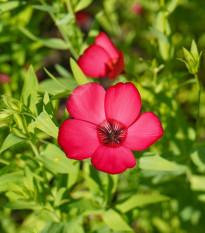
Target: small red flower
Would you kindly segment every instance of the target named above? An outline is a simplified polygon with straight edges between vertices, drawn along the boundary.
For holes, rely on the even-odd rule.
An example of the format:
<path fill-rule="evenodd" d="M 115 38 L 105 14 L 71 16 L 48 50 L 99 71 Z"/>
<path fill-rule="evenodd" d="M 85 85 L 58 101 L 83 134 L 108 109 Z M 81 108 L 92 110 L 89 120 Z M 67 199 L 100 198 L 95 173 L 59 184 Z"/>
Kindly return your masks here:
<path fill-rule="evenodd" d="M 143 13 L 143 9 L 140 3 L 135 2 L 135 3 L 132 4 L 131 9 L 132 13 L 136 15 L 141 15 Z"/>
<path fill-rule="evenodd" d="M 10 81 L 10 77 L 8 75 L 4 74 L 0 74 L 0 84 L 3 83 L 9 83 Z"/>
<path fill-rule="evenodd" d="M 91 157 L 91 161 L 94 167 L 101 171 L 112 174 L 117 174 L 135 166 L 136 162 L 131 150 L 141 151 L 147 148 L 159 139 L 163 134 L 163 130 L 159 119 L 154 113 L 150 112 L 139 114 L 141 107 L 141 100 L 139 92 L 132 83 L 119 83 L 114 86 L 112 86 L 106 91 L 98 83 L 90 83 L 80 86 L 75 89 L 69 99 L 67 105 L 67 109 L 74 119 L 68 119 L 62 124 L 59 131 L 58 142 L 68 158 L 79 160 L 86 159 Z"/>
<path fill-rule="evenodd" d="M 86 13 L 88 12 L 82 11 L 77 12 L 75 15 L 76 17 L 76 21 L 79 26 L 83 26 L 90 22 L 91 21 L 91 17 L 90 14 Z"/>
<path fill-rule="evenodd" d="M 91 45 L 87 48 L 82 56 L 78 59 L 78 63 L 85 75 L 96 78 L 103 77 L 108 75 L 109 79 L 112 80 L 116 78 L 124 69 L 124 56 L 121 50 L 119 52 L 110 40 L 105 33 L 101 32 L 96 38 L 95 40 L 95 44 Z"/>

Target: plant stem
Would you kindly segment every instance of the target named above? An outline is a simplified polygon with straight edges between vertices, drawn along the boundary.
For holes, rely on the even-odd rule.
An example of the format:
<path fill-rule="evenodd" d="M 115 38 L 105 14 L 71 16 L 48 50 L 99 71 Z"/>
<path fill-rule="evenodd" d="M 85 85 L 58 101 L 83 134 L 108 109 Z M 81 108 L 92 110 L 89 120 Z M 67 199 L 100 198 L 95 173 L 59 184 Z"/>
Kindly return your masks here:
<path fill-rule="evenodd" d="M 200 113 L 200 102 L 201 90 L 201 86 L 199 81 L 198 74 L 195 74 L 194 76 L 196 80 L 198 91 L 198 100 L 197 111 L 196 126 L 196 142 L 197 142 L 199 131 Z"/>

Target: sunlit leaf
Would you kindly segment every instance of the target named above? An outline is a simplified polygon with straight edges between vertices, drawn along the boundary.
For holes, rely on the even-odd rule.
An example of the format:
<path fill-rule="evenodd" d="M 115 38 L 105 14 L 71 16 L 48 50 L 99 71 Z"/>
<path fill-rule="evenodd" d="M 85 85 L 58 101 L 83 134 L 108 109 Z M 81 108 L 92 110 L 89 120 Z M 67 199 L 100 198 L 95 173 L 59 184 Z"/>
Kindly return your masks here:
<path fill-rule="evenodd" d="M 115 210 L 111 209 L 110 209 L 104 213 L 103 214 L 102 216 L 103 220 L 107 226 L 109 226 L 112 230 L 116 231 L 133 232 L 134 232 L 133 230 L 120 215 L 121 214 L 118 214 Z"/>
<path fill-rule="evenodd" d="M 22 99 L 24 103 L 31 111 L 32 112 L 36 114 L 37 112 L 36 105 L 38 101 L 37 94 L 38 84 L 38 80 L 36 76 L 35 72 L 32 66 L 31 65 L 26 73 L 24 84 L 22 92 Z"/>
<path fill-rule="evenodd" d="M 201 144 L 202 145 L 198 145 L 193 148 L 191 152 L 191 158 L 195 165 L 198 167 L 199 171 L 204 172 L 205 170 L 205 145 Z"/>
<path fill-rule="evenodd" d="M 32 8 L 35 9 L 42 11 L 54 13 L 58 12 L 57 11 L 57 10 L 51 6 L 45 5 L 32 5 Z"/>
<path fill-rule="evenodd" d="M 59 38 L 40 38 L 31 33 L 28 29 L 21 27 L 19 27 L 19 30 L 25 35 L 32 40 L 40 42 L 41 44 L 45 46 L 50 48 L 55 49 L 65 50 L 70 48 L 70 45 L 63 40 Z"/>
<path fill-rule="evenodd" d="M 8 173 L 1 176 L 0 177 L 0 192 L 4 192 L 5 191 L 10 190 L 10 186 L 8 185 L 13 184 L 14 184 L 14 183 L 21 186 L 23 185 L 23 178 L 24 178 L 22 173 L 21 171 L 17 171 L 17 172 Z"/>
<path fill-rule="evenodd" d="M 80 0 L 79 2 L 75 7 L 75 12 L 80 11 L 87 7 L 91 4 L 93 0 Z"/>
<path fill-rule="evenodd" d="M 6 150 L 15 145 L 25 140 L 26 139 L 23 139 L 14 135 L 11 133 L 6 137 L 6 138 L 3 143 L 0 149 L 0 153 L 1 153 Z"/>
<path fill-rule="evenodd" d="M 139 207 L 160 202 L 169 200 L 169 197 L 163 195 L 157 194 L 136 194 L 134 195 L 133 195 L 128 199 L 125 201 L 121 203 L 116 205 L 116 208 L 122 212 L 123 213 L 125 213 L 137 207 Z"/>
<path fill-rule="evenodd" d="M 71 58 L 70 59 L 70 63 L 71 67 L 74 77 L 79 85 L 82 85 L 88 83 L 88 81 L 86 77 L 83 73 L 82 71 L 75 61 Z"/>
<path fill-rule="evenodd" d="M 205 191 L 205 176 L 193 175 L 190 177 L 191 188 L 192 190 L 197 191 Z"/>
<path fill-rule="evenodd" d="M 54 172 L 61 173 L 71 173 L 75 172 L 75 168 L 72 160 L 67 158 L 63 151 L 62 151 L 56 146 L 52 144 L 49 144 L 44 151 L 42 151 L 40 155 L 37 158 L 48 168 L 52 171 Z"/>
<path fill-rule="evenodd" d="M 165 159 L 157 155 L 153 156 L 141 157 L 139 161 L 139 167 L 143 170 L 157 171 L 172 172 L 178 172 L 182 173 L 185 171 L 185 167 L 181 165 L 179 165 L 175 163 Z"/>
<path fill-rule="evenodd" d="M 4 12 L 12 10 L 20 6 L 25 4 L 27 2 L 25 1 L 7 1 L 9 2 L 1 3 L 0 4 L 0 14 L 4 13 Z"/>
<path fill-rule="evenodd" d="M 34 126 L 44 132 L 50 136 L 55 138 L 56 139 L 58 135 L 58 128 L 54 123 L 49 116 L 47 112 L 45 112 L 45 111 L 41 113 L 37 118 L 34 124 L 36 125 Z"/>

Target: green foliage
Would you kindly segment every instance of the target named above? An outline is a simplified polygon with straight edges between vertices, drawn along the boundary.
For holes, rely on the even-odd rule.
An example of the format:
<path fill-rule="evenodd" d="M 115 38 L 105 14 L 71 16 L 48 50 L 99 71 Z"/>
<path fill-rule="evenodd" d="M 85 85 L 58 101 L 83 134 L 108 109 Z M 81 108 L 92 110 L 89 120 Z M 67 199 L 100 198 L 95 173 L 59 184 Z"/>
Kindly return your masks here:
<path fill-rule="evenodd" d="M 79 85 L 82 85 L 88 83 L 88 81 L 84 74 L 83 73 L 80 68 L 75 61 L 71 58 L 70 59 L 70 63 L 71 67 L 74 77 Z"/>
<path fill-rule="evenodd" d="M 193 1 L 168 0 L 138 0 L 143 10 L 137 13 L 133 11 L 134 0 L 106 0 L 98 1 L 86 0 L 16 1 L 2 0 L 0 4 L 0 74 L 9 75 L 10 83 L 0 82 L 0 233 L 122 233 L 126 232 L 165 233 L 203 233 L 205 213 L 205 117 L 204 60 L 201 51 L 205 50 L 204 15 L 205 8 L 204 0 Z M 92 82 L 104 83 L 105 79 L 92 79 L 85 76 L 76 61 L 83 52 L 95 39 L 101 29 L 109 36 L 118 49 L 123 51 L 125 59 L 125 71 L 108 86 L 118 82 L 133 82 L 139 91 L 142 99 L 142 112 L 150 111 L 155 113 L 161 120 L 164 131 L 163 137 L 145 151 L 134 152 L 137 164 L 135 168 L 130 169 L 119 175 L 109 175 L 96 170 L 91 164 L 90 159 L 79 161 L 68 159 L 57 143 L 59 128 L 63 121 L 69 118 L 66 108 L 66 102 L 73 90 L 80 85 Z M 87 13 L 87 21 L 79 21 L 77 13 Z M 177 57 L 183 64 L 177 61 Z"/>

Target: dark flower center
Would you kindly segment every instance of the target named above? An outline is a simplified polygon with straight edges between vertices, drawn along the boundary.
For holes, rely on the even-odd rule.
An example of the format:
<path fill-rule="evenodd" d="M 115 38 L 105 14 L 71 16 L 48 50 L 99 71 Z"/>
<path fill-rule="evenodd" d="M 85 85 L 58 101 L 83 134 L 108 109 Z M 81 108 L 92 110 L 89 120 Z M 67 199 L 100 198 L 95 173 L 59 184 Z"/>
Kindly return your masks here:
<path fill-rule="evenodd" d="M 127 133 L 127 130 L 125 125 L 115 120 L 109 119 L 111 120 L 106 120 L 99 125 L 97 129 L 97 133 L 100 143 L 106 146 L 111 147 L 116 147 L 121 146 L 121 144 L 125 141 Z"/>

